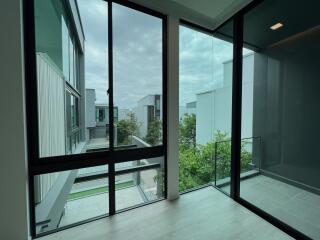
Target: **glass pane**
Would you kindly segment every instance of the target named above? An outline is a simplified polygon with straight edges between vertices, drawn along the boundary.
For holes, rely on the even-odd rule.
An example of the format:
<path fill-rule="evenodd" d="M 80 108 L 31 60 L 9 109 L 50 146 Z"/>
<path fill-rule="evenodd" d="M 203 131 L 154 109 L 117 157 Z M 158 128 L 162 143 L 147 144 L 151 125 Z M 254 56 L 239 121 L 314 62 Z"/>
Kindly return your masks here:
<path fill-rule="evenodd" d="M 118 113 L 115 117 L 115 147 L 120 147 L 134 148 L 154 146 L 162 144 L 162 47 L 162 20 L 160 19 L 117 4 L 113 4 L 113 28 L 114 32 L 113 39 L 114 53 L 113 51 L 114 63 L 114 105 L 118 109 Z"/>
<path fill-rule="evenodd" d="M 137 161 L 125 162 L 116 164 L 115 168 L 116 170 L 116 210 L 119 210 L 150 202 L 164 197 L 164 184 L 165 180 L 164 171 L 164 164 L 163 157 L 158 157 L 160 158 L 145 159 Z M 121 171 L 130 169 L 138 167 L 137 166 L 145 167 L 146 166 L 152 166 L 152 168 L 147 170 L 134 171 L 130 173 L 121 174 Z"/>
<path fill-rule="evenodd" d="M 230 159 L 231 149 L 229 140 L 231 136 L 231 115 L 232 85 L 232 65 L 233 53 L 232 36 L 228 35 L 228 31 L 222 35 L 222 28 L 213 36 L 206 33 L 189 28 L 185 26 L 180 26 L 180 54 L 179 101 L 179 174 L 179 190 L 181 192 L 213 182 L 217 174 L 221 181 L 225 182 L 224 186 L 229 184 L 226 178 L 230 178 Z M 224 27 L 226 29 L 233 26 L 231 22 Z M 215 169 L 216 159 L 218 160 L 217 165 L 220 169 Z M 222 144 L 217 144 L 225 141 L 228 143 Z M 215 153 L 220 155 L 216 158 Z"/>
<path fill-rule="evenodd" d="M 69 81 L 69 32 L 68 27 L 65 20 L 63 16 L 62 17 L 62 49 L 63 67 L 63 73 L 65 80 Z"/>
<path fill-rule="evenodd" d="M 80 89 L 85 87 L 85 103 L 80 110 L 84 111 L 85 106 L 85 118 L 83 121 L 82 125 L 85 130 L 85 151 L 92 151 L 107 150 L 109 147 L 109 131 L 108 106 L 109 102 L 107 93 L 108 87 L 108 9 L 107 2 L 100 0 L 93 0 L 89 1 L 85 0 L 78 0 L 80 15 L 83 26 L 85 38 L 84 55 L 85 60 L 84 65 L 80 62 L 78 63 L 80 72 L 78 72 L 81 76 L 81 70 L 84 70 L 85 80 L 85 86 L 80 82 Z M 96 115 L 99 110 L 103 112 L 103 118 L 97 119 Z M 75 50 L 78 55 L 80 51 Z"/>
<path fill-rule="evenodd" d="M 89 168 L 38 175 L 34 177 L 35 184 L 34 189 L 36 220 L 36 233 L 38 234 L 53 230 L 88 219 L 105 215 L 109 212 L 107 166 L 98 166 Z"/>
<path fill-rule="evenodd" d="M 78 1 L 79 13 L 71 12 L 64 0 L 35 0 L 35 14 L 36 48 L 39 120 L 39 151 L 40 157 L 55 156 L 107 149 L 109 145 L 109 133 L 108 120 L 101 122 L 96 122 L 96 109 L 100 106 L 108 106 L 107 90 L 108 86 L 108 58 L 107 51 L 108 47 L 107 26 L 107 2 L 100 0 L 87 1 L 83 0 Z M 84 29 L 75 26 L 81 22 Z"/>
<path fill-rule="evenodd" d="M 70 71 L 70 82 L 74 87 L 74 47 L 72 39 L 69 39 L 69 53 L 70 69 L 69 67 Z"/>
<path fill-rule="evenodd" d="M 313 239 L 320 239 L 320 211 L 319 150 L 320 144 L 318 140 L 320 116 L 318 109 L 320 98 L 319 92 L 320 86 L 319 78 L 320 50 L 319 46 L 320 34 L 319 24 L 320 20 L 317 10 L 320 6 L 318 1 L 310 3 L 296 2 L 293 6 L 291 1 L 265 0 L 255 8 L 246 14 L 244 18 L 244 36 L 245 46 L 243 59 L 242 114 L 242 138 L 249 138 L 243 149 L 242 162 L 243 172 L 241 178 L 241 198 L 251 203 Z"/>

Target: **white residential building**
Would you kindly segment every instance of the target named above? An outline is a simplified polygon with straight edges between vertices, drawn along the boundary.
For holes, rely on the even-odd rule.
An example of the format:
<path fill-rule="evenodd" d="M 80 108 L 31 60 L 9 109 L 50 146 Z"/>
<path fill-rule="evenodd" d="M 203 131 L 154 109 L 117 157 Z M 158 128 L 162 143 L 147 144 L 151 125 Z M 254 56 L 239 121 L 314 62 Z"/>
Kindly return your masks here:
<path fill-rule="evenodd" d="M 196 142 L 199 144 L 205 144 L 208 142 L 213 140 L 216 133 L 218 131 L 226 132 L 231 138 L 231 127 L 232 105 L 232 60 L 224 62 L 223 73 L 223 86 L 206 92 L 198 93 L 196 97 L 197 101 L 196 112 L 197 117 L 196 122 Z M 252 137 L 253 100 L 253 84 L 254 54 L 251 53 L 244 56 L 243 61 L 242 107 L 242 138 Z"/>
<path fill-rule="evenodd" d="M 139 100 L 137 106 L 133 109 L 133 113 L 136 115 L 138 123 L 139 123 L 139 132 L 138 134 L 140 138 L 144 138 L 147 134 L 148 128 L 150 123 L 155 119 L 162 121 L 162 95 L 156 94 L 154 95 L 148 95 Z"/>
<path fill-rule="evenodd" d="M 179 106 L 179 120 L 182 120 L 185 114 L 195 114 L 196 116 L 196 112 L 197 102 L 195 101 L 187 103 L 185 106 Z"/>

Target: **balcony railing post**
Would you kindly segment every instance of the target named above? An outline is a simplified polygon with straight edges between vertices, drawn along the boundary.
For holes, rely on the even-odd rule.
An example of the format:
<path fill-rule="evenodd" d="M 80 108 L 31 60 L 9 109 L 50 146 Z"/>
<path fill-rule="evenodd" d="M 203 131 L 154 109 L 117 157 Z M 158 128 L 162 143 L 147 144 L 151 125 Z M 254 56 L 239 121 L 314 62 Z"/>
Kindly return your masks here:
<path fill-rule="evenodd" d="M 217 150 L 218 142 L 215 142 L 215 155 L 214 159 L 215 157 L 214 164 L 215 178 L 215 185 L 216 187 L 217 177 Z"/>

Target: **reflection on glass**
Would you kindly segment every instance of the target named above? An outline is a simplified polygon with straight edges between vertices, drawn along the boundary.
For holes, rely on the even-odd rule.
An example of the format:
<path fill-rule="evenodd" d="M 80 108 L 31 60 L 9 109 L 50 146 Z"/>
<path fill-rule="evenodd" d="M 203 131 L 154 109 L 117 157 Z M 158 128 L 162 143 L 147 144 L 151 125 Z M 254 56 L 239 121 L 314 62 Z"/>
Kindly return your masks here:
<path fill-rule="evenodd" d="M 48 231 L 55 230 L 68 225 L 92 218 L 107 214 L 109 210 L 108 203 L 108 189 L 107 166 L 96 166 L 98 167 L 93 167 L 75 170 L 39 175 L 34 177 L 35 185 L 35 189 L 34 193 L 35 201 L 36 223 L 36 230 L 37 234 L 43 233 Z"/>
<path fill-rule="evenodd" d="M 135 148 L 148 147 L 162 144 L 162 41 L 162 20 L 158 18 L 146 14 L 117 4 L 113 4 L 113 32 L 114 82 L 114 104 L 117 109 L 117 121 L 115 121 L 115 147 L 128 148 Z"/>
<path fill-rule="evenodd" d="M 116 164 L 116 175 L 116 210 L 120 210 L 142 204 L 159 199 L 164 198 L 164 171 L 163 164 L 164 162 L 162 157 L 158 158 L 146 159 L 141 160 L 121 163 Z M 138 166 L 142 167 L 151 165 L 154 166 L 150 169 L 146 170 L 138 170 L 128 173 L 121 174 L 121 170 L 133 168 Z"/>
<path fill-rule="evenodd" d="M 252 50 L 243 56 L 243 73 L 242 102 L 247 108 L 242 108 L 242 138 L 257 138 L 261 141 L 251 140 L 251 147 L 247 149 L 252 156 L 251 168 L 246 171 L 247 175 L 241 179 L 240 193 L 242 198 L 313 239 L 320 239 L 320 212 L 319 208 L 320 192 L 319 169 L 319 130 L 318 125 L 320 118 L 318 107 L 320 99 L 319 90 L 320 86 L 319 77 L 320 50 L 318 46 L 320 35 L 318 10 L 320 3 L 316 1 L 312 4 L 298 3 L 291 7 L 287 8 L 291 1 L 285 0 L 281 1 L 265 0 L 244 16 L 244 40 L 248 49 Z M 282 27 L 275 30 L 269 28 L 279 22 L 283 23 Z M 245 165 L 246 158 L 242 155 L 241 163 Z"/>
<path fill-rule="evenodd" d="M 231 132 L 232 66 L 233 52 L 232 37 L 227 35 L 222 35 L 216 34 L 213 36 L 181 25 L 180 30 L 180 45 L 179 110 L 179 173 L 180 177 L 179 188 L 181 192 L 213 182 L 217 175 L 219 181 L 223 181 L 228 185 L 230 174 L 230 163 L 231 149 L 229 141 Z M 216 169 L 215 158 L 215 153 L 219 154 Z M 233 27 L 231 22 L 224 27 L 226 28 Z M 228 143 L 223 144 L 219 142 L 225 141 Z"/>
<path fill-rule="evenodd" d="M 96 122 L 96 111 L 101 105 L 108 106 L 107 88 L 108 84 L 108 74 L 107 53 L 108 47 L 107 24 L 107 3 L 101 0 L 86 1 L 78 0 L 79 12 L 72 12 L 65 2 L 61 0 L 35 0 L 35 16 L 36 44 L 39 124 L 39 152 L 41 157 L 55 156 L 101 150 L 109 148 L 109 121 Z M 77 26 L 81 21 L 83 28 Z"/>

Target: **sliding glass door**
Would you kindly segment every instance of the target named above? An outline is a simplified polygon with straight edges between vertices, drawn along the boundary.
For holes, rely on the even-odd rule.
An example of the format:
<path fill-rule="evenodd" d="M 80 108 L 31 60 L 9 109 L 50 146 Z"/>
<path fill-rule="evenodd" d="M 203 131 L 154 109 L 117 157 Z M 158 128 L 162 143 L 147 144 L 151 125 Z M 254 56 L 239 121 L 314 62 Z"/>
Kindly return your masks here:
<path fill-rule="evenodd" d="M 242 98 L 245 105 L 250 106 L 249 112 L 242 108 L 242 136 L 245 147 L 250 153 L 251 163 L 241 181 L 240 190 L 240 197 L 247 202 L 290 227 L 305 235 L 294 235 L 299 239 L 307 237 L 314 239 L 320 239 L 320 182 L 319 178 L 320 166 L 318 150 L 320 146 L 318 141 L 320 116 L 317 110 L 320 100 L 319 90 L 320 86 L 319 79 L 320 50 L 319 46 L 320 34 L 320 18 L 317 10 L 320 6 L 317 1 L 295 2 L 292 6 L 292 1 L 266 0 L 244 15 L 243 30 L 244 47 L 251 50 L 244 49 L 242 80 Z M 247 162 L 246 156 L 241 156 L 241 163 Z M 249 127 L 252 133 L 248 134 Z"/>

